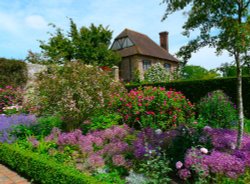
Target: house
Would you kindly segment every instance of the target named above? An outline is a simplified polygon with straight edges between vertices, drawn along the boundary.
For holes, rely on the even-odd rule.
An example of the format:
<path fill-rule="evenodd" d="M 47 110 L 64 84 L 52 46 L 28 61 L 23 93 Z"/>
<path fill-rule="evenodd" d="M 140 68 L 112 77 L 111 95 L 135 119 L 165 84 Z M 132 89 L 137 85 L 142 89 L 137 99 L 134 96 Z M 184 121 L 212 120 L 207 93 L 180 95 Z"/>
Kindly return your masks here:
<path fill-rule="evenodd" d="M 133 31 L 134 30 L 125 29 L 116 37 L 111 47 L 111 49 L 118 52 L 122 56 L 122 60 L 119 66 L 119 75 L 121 80 L 128 81 L 133 80 L 136 72 L 139 73 L 141 79 L 143 79 L 144 72 L 151 66 L 157 63 L 161 63 L 167 71 L 171 74 L 177 67 L 179 63 L 177 59 L 169 53 L 168 38 L 168 32 L 163 32 L 159 33 L 160 37 L 160 45 L 157 44 L 146 35 Z"/>

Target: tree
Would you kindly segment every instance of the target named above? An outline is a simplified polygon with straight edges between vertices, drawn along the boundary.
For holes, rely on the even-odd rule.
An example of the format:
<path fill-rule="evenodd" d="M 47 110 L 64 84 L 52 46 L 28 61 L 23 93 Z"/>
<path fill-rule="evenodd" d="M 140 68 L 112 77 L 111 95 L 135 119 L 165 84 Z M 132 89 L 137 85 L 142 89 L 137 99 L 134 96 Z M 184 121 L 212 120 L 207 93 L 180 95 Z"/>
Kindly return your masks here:
<path fill-rule="evenodd" d="M 50 37 L 48 41 L 40 41 L 40 47 L 42 50 L 41 54 L 37 54 L 30 51 L 27 60 L 34 63 L 50 64 L 54 63 L 59 64 L 64 64 L 68 62 L 77 60 L 82 62 L 82 63 L 101 66 L 112 66 L 117 65 L 120 60 L 120 56 L 111 50 L 109 48 L 112 36 L 112 31 L 109 30 L 107 26 L 105 29 L 102 25 L 96 26 L 92 23 L 89 28 L 83 26 L 78 31 L 77 25 L 70 18 L 70 30 L 65 34 L 62 29 L 58 28 L 54 25 L 50 24 L 52 27 L 56 29 L 55 33 L 49 33 Z"/>
<path fill-rule="evenodd" d="M 237 75 L 237 70 L 236 66 L 228 63 L 224 63 L 218 68 L 217 69 L 217 70 L 222 72 L 223 77 L 236 77 Z M 247 64 L 242 66 L 242 75 L 246 75 L 249 76 L 250 74 L 250 63 Z"/>
<path fill-rule="evenodd" d="M 240 148 L 242 140 L 244 121 L 243 109 L 242 88 L 242 70 L 241 66 L 246 62 L 249 61 L 250 39 L 250 0 L 218 0 L 214 1 L 208 0 L 164 0 L 161 2 L 167 6 L 163 20 L 173 13 L 180 10 L 184 10 L 184 8 L 191 8 L 187 14 L 189 16 L 183 26 L 185 36 L 190 36 L 190 32 L 198 29 L 199 33 L 197 37 L 189 42 L 187 45 L 182 47 L 178 53 L 178 56 L 182 57 L 186 63 L 191 57 L 192 53 L 203 47 L 207 46 L 216 48 L 218 54 L 224 50 L 228 51 L 234 58 L 237 70 L 237 104 L 239 121 L 237 143 L 237 148 Z"/>
<path fill-rule="evenodd" d="M 186 79 L 190 80 L 199 79 L 210 79 L 214 78 L 219 77 L 219 74 L 214 71 L 209 71 L 206 69 L 200 66 L 191 65 L 187 65 L 183 67 L 181 71 L 181 79 Z"/>

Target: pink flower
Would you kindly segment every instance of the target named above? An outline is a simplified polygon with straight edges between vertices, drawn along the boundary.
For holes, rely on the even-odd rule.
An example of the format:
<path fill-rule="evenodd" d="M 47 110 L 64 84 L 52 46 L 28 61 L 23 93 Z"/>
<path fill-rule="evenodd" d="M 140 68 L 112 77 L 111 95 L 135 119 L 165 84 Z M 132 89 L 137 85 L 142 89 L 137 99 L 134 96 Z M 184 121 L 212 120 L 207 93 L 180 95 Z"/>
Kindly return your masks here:
<path fill-rule="evenodd" d="M 196 121 L 194 122 L 192 123 L 194 124 L 198 124 L 198 122 Z"/>
<path fill-rule="evenodd" d="M 184 164 L 180 161 L 176 162 L 176 167 L 177 169 L 181 169 L 183 165 Z"/>
<path fill-rule="evenodd" d="M 205 148 L 200 148 L 201 153 L 206 154 L 208 153 L 208 150 Z"/>
<path fill-rule="evenodd" d="M 114 155 L 112 158 L 112 163 L 113 161 L 114 165 L 119 166 L 124 166 L 126 163 L 125 159 L 123 155 Z"/>

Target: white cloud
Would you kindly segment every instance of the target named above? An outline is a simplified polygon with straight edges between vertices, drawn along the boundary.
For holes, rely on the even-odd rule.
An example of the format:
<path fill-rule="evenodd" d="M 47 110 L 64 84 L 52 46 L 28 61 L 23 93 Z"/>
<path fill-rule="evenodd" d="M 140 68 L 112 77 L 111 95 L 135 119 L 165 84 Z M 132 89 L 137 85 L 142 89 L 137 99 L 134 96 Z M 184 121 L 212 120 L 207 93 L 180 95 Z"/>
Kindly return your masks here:
<path fill-rule="evenodd" d="M 42 16 L 38 15 L 29 15 L 31 16 L 27 16 L 25 19 L 26 25 L 32 28 L 37 29 L 45 29 L 47 27 L 47 23 Z"/>
<path fill-rule="evenodd" d="M 17 20 L 12 16 L 8 14 L 4 13 L 1 13 L 0 11 L 0 30 L 7 31 L 13 33 L 15 33 L 19 31 L 18 28 L 19 26 Z"/>

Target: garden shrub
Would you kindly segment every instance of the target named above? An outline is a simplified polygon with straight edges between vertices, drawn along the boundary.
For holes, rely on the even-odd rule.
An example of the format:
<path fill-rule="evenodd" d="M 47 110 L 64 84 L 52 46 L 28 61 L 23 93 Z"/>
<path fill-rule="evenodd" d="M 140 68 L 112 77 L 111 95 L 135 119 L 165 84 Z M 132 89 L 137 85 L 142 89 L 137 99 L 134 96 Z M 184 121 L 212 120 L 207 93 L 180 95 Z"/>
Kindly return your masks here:
<path fill-rule="evenodd" d="M 56 184 L 54 183 L 63 184 L 67 184 L 71 183 L 78 184 L 82 184 L 87 183 L 92 184 L 107 183 L 105 182 L 101 182 L 97 180 L 93 177 L 89 175 L 82 173 L 78 171 L 72 167 L 56 162 L 52 159 L 49 159 L 46 157 L 30 151 L 21 149 L 18 145 L 14 144 L 10 145 L 6 144 L 0 144 L 0 161 L 8 166 L 13 169 L 22 174 L 36 183 L 47 184 Z"/>
<path fill-rule="evenodd" d="M 112 94 L 121 91 L 123 88 L 121 84 L 117 82 L 114 82 L 107 72 L 102 71 L 96 67 L 84 65 L 80 63 L 76 62 L 72 62 L 63 66 L 57 66 L 50 68 L 48 72 L 43 72 L 38 76 L 36 92 L 37 96 L 38 97 L 34 99 L 35 105 L 39 108 L 38 112 L 43 115 L 58 115 L 63 118 L 64 126 L 67 130 L 71 130 L 75 128 L 78 128 L 80 124 L 94 114 L 94 112 L 100 109 L 105 109 L 109 101 Z"/>
<path fill-rule="evenodd" d="M 21 124 L 14 127 L 12 133 L 13 134 L 19 139 L 24 139 L 28 137 L 26 136 L 30 136 L 43 137 L 49 135 L 54 127 L 61 128 L 62 128 L 62 122 L 61 118 L 54 116 L 51 116 L 47 117 L 42 117 L 37 119 L 36 123 L 32 124 Z"/>
<path fill-rule="evenodd" d="M 26 63 L 20 60 L 10 59 L 0 58 L 0 88 L 4 88 L 5 86 L 10 85 L 14 87 L 22 87 L 26 84 L 28 76 L 27 72 L 27 68 Z"/>
<path fill-rule="evenodd" d="M 176 92 L 171 90 L 168 91 L 164 88 L 148 87 L 144 87 L 146 88 L 136 90 L 132 90 L 128 93 L 120 94 L 114 97 L 113 101 L 111 104 L 111 108 L 121 114 L 124 122 L 130 126 L 138 129 L 143 128 L 150 127 L 156 129 L 160 128 L 164 130 L 173 127 L 177 126 L 180 124 L 185 124 L 191 122 L 194 116 L 193 106 L 190 101 L 186 99 L 184 95 L 180 92 Z"/>
<path fill-rule="evenodd" d="M 169 81 L 169 74 L 166 70 L 162 65 L 163 64 L 157 63 L 156 64 L 150 67 L 144 74 L 144 78 L 145 82 L 164 82 Z"/>
<path fill-rule="evenodd" d="M 221 90 L 225 92 L 231 99 L 233 103 L 237 103 L 237 79 L 235 78 L 215 78 L 217 79 L 201 80 L 177 81 L 169 82 L 154 83 L 148 84 L 134 84 L 126 85 L 126 87 L 129 91 L 136 88 L 145 86 L 164 87 L 167 89 L 171 88 L 182 92 L 192 103 L 196 103 L 209 92 L 217 90 Z M 250 101 L 250 95 L 249 91 L 250 87 L 250 77 L 242 77 L 242 88 L 243 102 L 247 103 L 243 103 L 244 107 L 244 114 L 249 120 L 250 118 L 250 106 L 248 102 Z"/>
<path fill-rule="evenodd" d="M 18 111 L 22 102 L 22 90 L 19 88 L 14 88 L 11 86 L 5 86 L 4 88 L 0 88 L 0 114 L 4 112 L 5 111 L 14 112 Z"/>
<path fill-rule="evenodd" d="M 196 107 L 199 117 L 203 123 L 215 128 L 229 128 L 237 124 L 237 112 L 236 108 L 230 100 L 228 96 L 226 94 L 219 90 L 206 94 L 208 95 L 204 97 L 200 100 L 200 101 L 196 106 Z"/>

